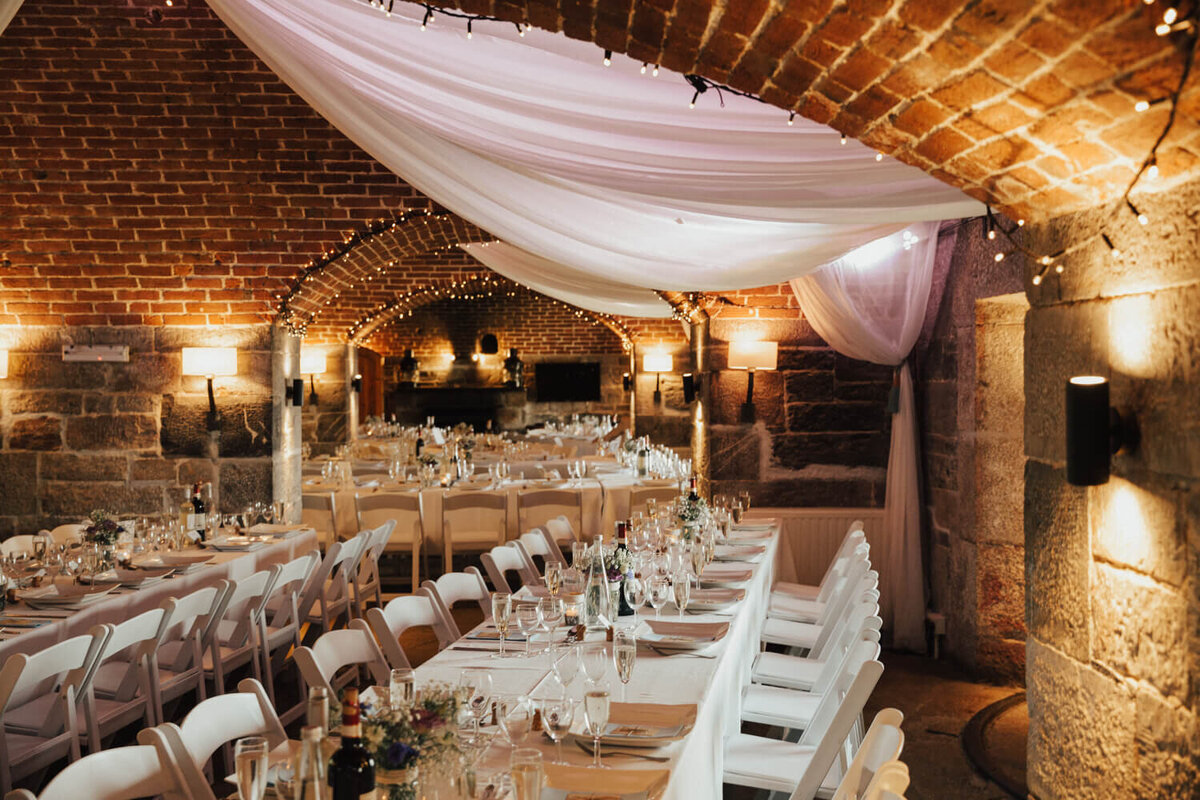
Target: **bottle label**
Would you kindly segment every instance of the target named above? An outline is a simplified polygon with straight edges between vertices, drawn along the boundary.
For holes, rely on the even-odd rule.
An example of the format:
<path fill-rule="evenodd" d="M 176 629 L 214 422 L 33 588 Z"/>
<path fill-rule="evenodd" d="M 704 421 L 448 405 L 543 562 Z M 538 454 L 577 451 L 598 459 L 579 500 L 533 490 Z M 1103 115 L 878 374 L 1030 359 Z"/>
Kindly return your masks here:
<path fill-rule="evenodd" d="M 203 524 L 200 520 L 200 516 L 194 513 L 190 513 L 187 515 L 185 527 L 190 531 L 196 530 L 203 526 Z"/>

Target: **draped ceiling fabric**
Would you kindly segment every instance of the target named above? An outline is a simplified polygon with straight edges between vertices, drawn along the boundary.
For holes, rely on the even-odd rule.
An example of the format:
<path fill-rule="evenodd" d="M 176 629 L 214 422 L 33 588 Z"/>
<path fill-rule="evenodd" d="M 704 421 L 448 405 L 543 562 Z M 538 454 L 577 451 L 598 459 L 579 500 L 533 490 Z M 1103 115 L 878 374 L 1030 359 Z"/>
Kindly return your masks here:
<path fill-rule="evenodd" d="M 918 442 L 912 378 L 907 359 L 919 335 L 928 301 L 938 239 L 937 223 L 920 223 L 863 247 L 791 283 L 803 313 L 816 332 L 837 351 L 849 357 L 899 367 L 899 405 L 893 417 L 886 483 L 883 539 L 873 544 L 872 558 L 880 574 L 881 609 L 885 626 L 891 628 L 895 647 L 924 652 L 925 590 L 921 550 Z"/>
<path fill-rule="evenodd" d="M 833 130 L 798 118 L 788 127 L 786 112 L 745 98 L 728 97 L 724 109 L 711 89 L 689 110 L 692 90 L 678 74 L 641 75 L 639 64 L 619 55 L 604 69 L 597 46 L 533 29 L 520 38 L 511 24 L 477 23 L 468 41 L 464 22 L 439 15 L 422 31 L 423 6 L 400 2 L 391 17 L 355 0 L 209 0 L 224 22 L 309 104 L 366 151 L 431 198 L 516 248 L 585 276 L 630 288 L 718 291 L 781 283 L 913 222 L 982 214 L 982 205 L 916 169 L 886 158 L 877 163 L 872 150 L 852 141 L 843 146 Z"/>
<path fill-rule="evenodd" d="M 534 290 L 569 304 L 595 312 L 636 317 L 670 318 L 674 309 L 652 290 L 636 287 L 619 285 L 610 281 L 598 280 L 588 274 L 542 258 L 503 242 L 461 244 L 460 248 L 494 271 Z"/>
<path fill-rule="evenodd" d="M 22 5 L 23 0 L 0 0 L 0 33 L 1 35 Z"/>

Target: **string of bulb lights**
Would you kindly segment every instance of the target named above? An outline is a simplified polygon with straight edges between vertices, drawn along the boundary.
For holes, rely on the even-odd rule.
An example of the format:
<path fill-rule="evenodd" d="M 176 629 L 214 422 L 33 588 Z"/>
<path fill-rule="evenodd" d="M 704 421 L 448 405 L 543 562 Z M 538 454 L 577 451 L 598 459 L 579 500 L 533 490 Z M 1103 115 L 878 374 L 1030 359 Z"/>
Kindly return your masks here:
<path fill-rule="evenodd" d="M 348 342 L 364 344 L 381 328 L 411 317 L 414 311 L 425 305 L 442 300 L 465 301 L 478 301 L 502 295 L 512 298 L 520 293 L 535 297 L 554 306 L 565 309 L 579 319 L 590 321 L 592 325 L 605 327 L 613 331 L 621 341 L 623 349 L 627 351 L 632 348 L 633 334 L 622 321 L 611 315 L 585 310 L 541 294 L 521 284 L 501 276 L 473 274 L 463 278 L 431 283 L 408 291 L 374 310 L 357 321 L 346 331 Z"/>
<path fill-rule="evenodd" d="M 1007 228 L 988 205 L 983 221 L 984 237 L 991 242 L 1002 236 L 1009 249 L 998 251 L 993 258 L 998 263 L 1017 253 L 1024 256 L 1039 269 L 1031 278 L 1033 286 L 1040 286 L 1051 271 L 1059 275 L 1065 272 L 1065 258 L 1100 241 L 1115 260 L 1123 254 L 1109 228 L 1119 215 L 1127 210 L 1142 227 L 1149 226 L 1151 219 L 1130 197 L 1144 176 L 1152 181 L 1159 178 L 1158 151 L 1169 135 L 1176 121 L 1179 102 L 1187 86 L 1200 39 L 1200 3 L 1193 2 L 1185 11 L 1175 5 L 1166 8 L 1154 30 L 1159 37 L 1178 36 L 1177 48 L 1183 54 L 1183 65 L 1178 82 L 1168 95 L 1151 100 L 1138 100 L 1133 109 L 1140 114 L 1165 102 L 1170 105 L 1164 126 L 1119 199 L 1115 201 L 1095 232 L 1055 251 L 1039 252 L 1017 240 L 1017 235 L 1024 228 L 1025 220 L 1019 219 Z M 1158 0 L 1142 0 L 1145 6 L 1154 6 Z"/>

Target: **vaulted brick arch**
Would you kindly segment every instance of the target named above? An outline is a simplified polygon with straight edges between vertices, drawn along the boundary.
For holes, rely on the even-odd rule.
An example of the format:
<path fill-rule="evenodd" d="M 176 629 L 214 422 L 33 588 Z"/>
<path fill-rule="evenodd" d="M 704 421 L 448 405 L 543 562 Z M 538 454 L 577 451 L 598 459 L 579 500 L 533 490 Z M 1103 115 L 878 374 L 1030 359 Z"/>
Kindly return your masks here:
<path fill-rule="evenodd" d="M 827 125 L 1021 217 L 1044 218 L 1118 199 L 1164 126 L 1168 103 L 1137 113 L 1135 103 L 1163 99 L 1176 85 L 1189 54 L 1179 37 L 1154 34 L 1165 6 L 1129 0 L 1037 0 L 652 0 L 435 0 L 433 4 L 530 24 L 684 73 L 694 73 L 759 96 L 765 101 Z M 1160 151 L 1161 185 L 1179 184 L 1200 171 L 1200 71 L 1194 71 L 1173 132 Z M 692 90 L 681 85 L 681 104 Z"/>

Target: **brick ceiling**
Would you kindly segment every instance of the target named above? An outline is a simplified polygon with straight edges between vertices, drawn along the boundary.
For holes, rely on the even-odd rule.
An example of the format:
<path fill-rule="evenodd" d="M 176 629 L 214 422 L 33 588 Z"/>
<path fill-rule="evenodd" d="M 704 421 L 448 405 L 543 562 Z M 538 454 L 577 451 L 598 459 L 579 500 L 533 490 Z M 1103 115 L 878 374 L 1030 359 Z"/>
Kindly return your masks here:
<path fill-rule="evenodd" d="M 1118 200 L 1164 126 L 1169 104 L 1163 103 L 1139 114 L 1136 101 L 1164 98 L 1177 86 L 1184 62 L 1186 36 L 1159 37 L 1153 32 L 1165 9 L 1161 2 L 1136 0 L 837 0 L 463 0 L 434 0 L 436 5 L 528 23 L 683 73 L 694 73 L 757 95 L 768 102 L 834 128 L 1006 210 L 1013 217 L 1046 218 Z M 1200 70 L 1194 70 L 1171 136 L 1160 150 L 1161 186 L 1170 186 L 1200 172 Z"/>

